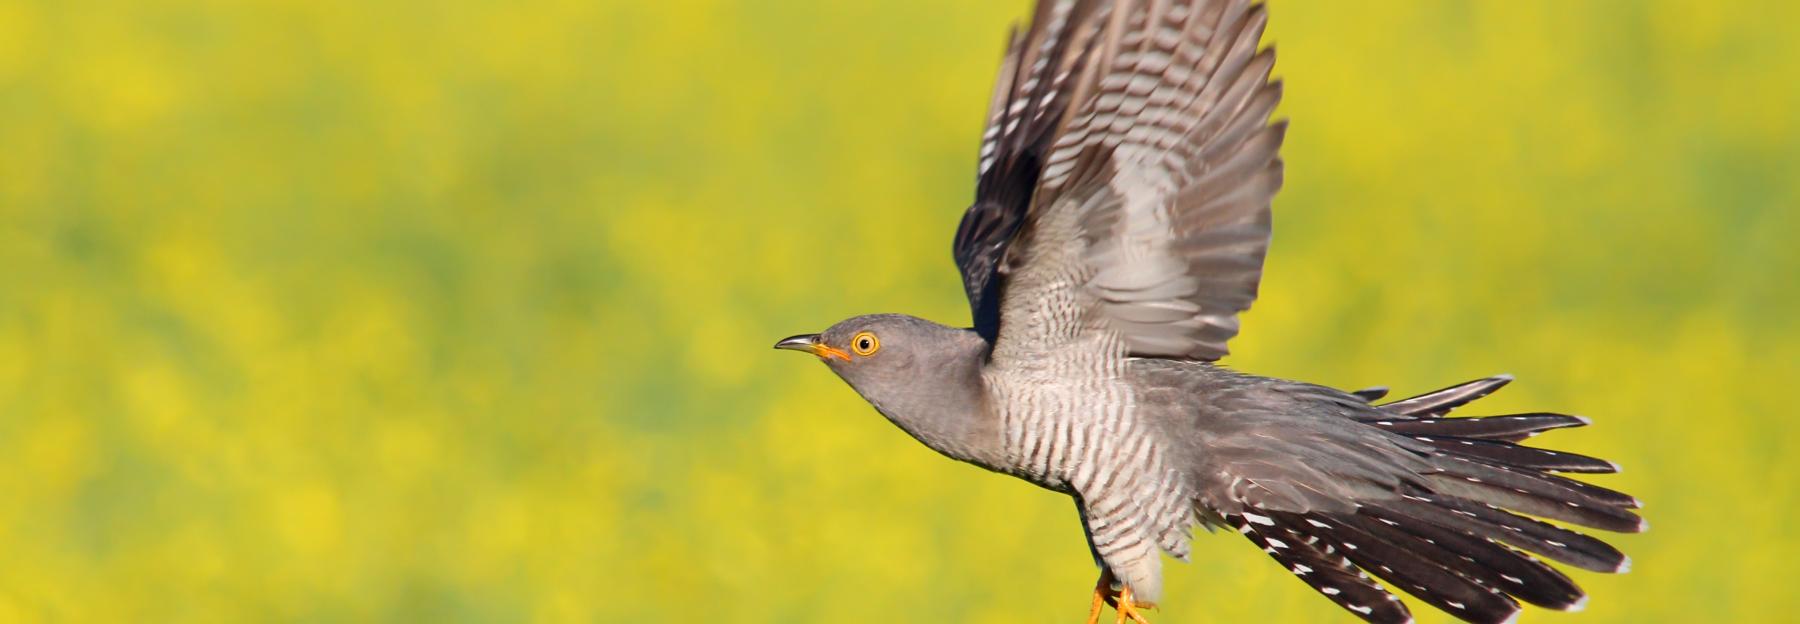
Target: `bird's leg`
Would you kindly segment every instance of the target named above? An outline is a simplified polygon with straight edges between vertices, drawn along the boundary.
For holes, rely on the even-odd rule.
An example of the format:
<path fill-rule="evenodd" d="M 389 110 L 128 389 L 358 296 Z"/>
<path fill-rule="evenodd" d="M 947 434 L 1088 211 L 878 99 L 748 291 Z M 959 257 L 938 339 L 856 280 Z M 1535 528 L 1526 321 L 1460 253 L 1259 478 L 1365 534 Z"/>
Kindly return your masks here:
<path fill-rule="evenodd" d="M 1137 624 L 1150 624 L 1138 609 L 1154 606 L 1146 603 L 1138 603 L 1133 600 L 1129 586 L 1124 586 L 1116 591 L 1113 587 L 1115 580 L 1110 571 L 1104 569 L 1095 586 L 1087 624 L 1099 624 L 1099 618 L 1104 606 L 1109 605 L 1115 607 L 1117 615 L 1114 624 L 1124 624 L 1128 619 Z"/>
<path fill-rule="evenodd" d="M 1121 589 L 1115 605 L 1117 616 L 1114 624 L 1123 624 L 1129 619 L 1137 624 L 1149 624 L 1146 618 L 1138 609 L 1153 606 L 1147 603 L 1138 603 L 1133 600 L 1131 588 L 1127 585 Z"/>
<path fill-rule="evenodd" d="M 1112 601 L 1112 576 L 1109 571 L 1103 568 L 1102 573 L 1096 583 L 1093 593 L 1090 612 L 1085 624 L 1098 624 L 1100 616 L 1104 606 Z"/>

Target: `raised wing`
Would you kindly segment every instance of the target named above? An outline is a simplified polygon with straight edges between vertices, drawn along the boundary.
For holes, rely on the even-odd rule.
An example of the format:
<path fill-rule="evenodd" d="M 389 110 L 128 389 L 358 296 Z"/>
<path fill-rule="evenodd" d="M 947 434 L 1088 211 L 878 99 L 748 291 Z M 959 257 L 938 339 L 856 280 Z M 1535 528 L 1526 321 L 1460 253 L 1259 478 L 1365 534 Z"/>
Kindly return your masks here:
<path fill-rule="evenodd" d="M 1122 1 L 1114 5 L 1044 0 L 1027 35 L 1016 39 L 1002 72 L 984 145 L 979 196 L 958 230 L 956 253 L 978 328 L 997 342 L 1014 341 L 1013 348 L 1037 353 L 1095 329 L 1117 339 L 1126 354 L 1216 360 L 1237 330 L 1236 315 L 1253 302 L 1270 233 L 1269 204 L 1281 182 L 1280 146 L 1284 126 L 1267 124 L 1281 90 L 1268 80 L 1274 55 L 1257 49 L 1267 18 L 1261 6 L 1242 1 Z"/>
<path fill-rule="evenodd" d="M 999 265 L 1008 245 L 1023 224 L 1043 170 L 1043 165 L 1071 101 L 1072 76 L 1079 71 L 1098 32 L 1094 19 L 1103 5 L 1099 1 L 1039 0 L 1027 33 L 1014 32 L 997 78 L 979 156 L 977 199 L 964 215 L 954 239 L 953 254 L 962 276 L 976 329 L 992 342 L 999 323 Z"/>

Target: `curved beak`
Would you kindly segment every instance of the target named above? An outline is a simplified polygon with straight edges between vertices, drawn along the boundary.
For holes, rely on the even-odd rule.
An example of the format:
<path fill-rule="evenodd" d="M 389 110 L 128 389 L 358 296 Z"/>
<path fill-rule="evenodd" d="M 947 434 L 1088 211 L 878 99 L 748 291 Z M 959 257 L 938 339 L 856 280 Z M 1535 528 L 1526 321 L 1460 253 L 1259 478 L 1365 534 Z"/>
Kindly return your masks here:
<path fill-rule="evenodd" d="M 774 349 L 782 349 L 809 352 L 820 358 L 836 358 L 849 361 L 848 354 L 841 350 L 825 345 L 818 334 L 803 334 L 793 336 L 780 340 L 774 345 Z"/>

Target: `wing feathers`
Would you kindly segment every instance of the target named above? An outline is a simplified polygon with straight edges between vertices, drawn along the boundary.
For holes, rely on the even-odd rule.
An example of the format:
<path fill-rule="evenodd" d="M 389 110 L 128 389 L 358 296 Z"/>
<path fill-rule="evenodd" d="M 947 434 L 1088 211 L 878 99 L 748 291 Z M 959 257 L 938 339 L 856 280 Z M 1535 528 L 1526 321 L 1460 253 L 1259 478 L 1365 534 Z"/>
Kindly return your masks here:
<path fill-rule="evenodd" d="M 1093 43 L 1093 21 L 1105 6 L 1094 0 L 1045 0 L 1038 3 L 1028 31 L 1018 34 L 1016 27 L 996 81 L 980 152 L 976 200 L 965 213 L 953 241 L 953 256 L 962 275 L 976 330 L 991 341 L 998 337 L 1001 271 L 1004 252 L 1023 224 L 1044 167 L 1050 142 L 1055 140 L 1071 99 L 1072 71 L 1077 73 Z"/>
<path fill-rule="evenodd" d="M 1240 1 L 1206 2 L 1167 0 L 1104 2 L 1041 1 L 1029 30 L 1010 49 L 990 109 L 977 199 L 960 226 L 955 249 L 979 332 L 998 343 L 1013 334 L 1023 345 L 1068 343 L 1044 338 L 1099 331 L 1118 337 L 1129 355 L 1203 359 L 1220 358 L 1238 328 L 1235 316 L 1253 302 L 1269 237 L 1269 204 L 1282 179 L 1278 153 L 1285 127 L 1267 123 L 1282 91 L 1269 80 L 1275 55 L 1258 47 L 1267 18 L 1263 7 Z M 1045 227 L 1046 214 L 1072 212 L 1071 227 Z M 1064 302 L 1076 309 L 1042 315 L 1044 302 Z M 1036 322 L 1048 319 L 1080 327 L 1042 327 Z"/>

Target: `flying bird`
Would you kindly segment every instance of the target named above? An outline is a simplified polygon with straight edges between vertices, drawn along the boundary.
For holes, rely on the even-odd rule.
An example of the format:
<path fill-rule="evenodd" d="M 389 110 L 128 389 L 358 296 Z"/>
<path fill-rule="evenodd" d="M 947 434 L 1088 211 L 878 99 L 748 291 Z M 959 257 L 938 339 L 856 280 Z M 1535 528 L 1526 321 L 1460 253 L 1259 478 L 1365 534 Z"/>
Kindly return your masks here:
<path fill-rule="evenodd" d="M 901 314 L 862 315 L 774 345 L 815 355 L 896 426 L 943 455 L 1071 496 L 1099 570 L 1087 622 L 1094 623 L 1110 604 L 1118 621 L 1146 622 L 1142 611 L 1161 600 L 1163 555 L 1186 561 L 1195 526 L 1237 532 L 1322 596 L 1369 622 L 1410 622 L 1412 614 L 1391 588 L 1468 622 L 1510 622 L 1525 603 L 1572 611 L 1586 603 L 1584 591 L 1545 559 L 1596 573 L 1625 572 L 1631 561 L 1615 547 L 1564 525 L 1618 532 L 1644 531 L 1634 497 L 1563 475 L 1618 471 L 1606 460 L 1519 444 L 1539 432 L 1589 424 L 1585 418 L 1549 413 L 1452 418 L 1449 413 L 1506 385 L 1512 377 L 1495 376 L 1384 404 L 1382 388 L 1351 392 L 1229 370 L 1217 365 L 1255 296 L 1271 234 L 1271 201 L 1282 183 L 1281 147 L 1286 125 L 1269 119 L 1282 94 L 1271 49 L 1259 46 L 1268 16 L 1262 4 L 1233 0 L 1040 0 L 1025 31 L 1015 31 L 1001 66 L 979 152 L 976 196 L 955 233 L 953 252 L 972 312 L 972 328 L 956 328 Z"/>

